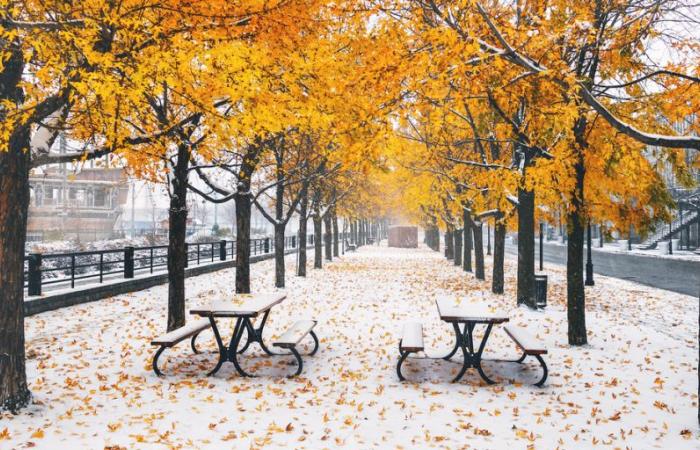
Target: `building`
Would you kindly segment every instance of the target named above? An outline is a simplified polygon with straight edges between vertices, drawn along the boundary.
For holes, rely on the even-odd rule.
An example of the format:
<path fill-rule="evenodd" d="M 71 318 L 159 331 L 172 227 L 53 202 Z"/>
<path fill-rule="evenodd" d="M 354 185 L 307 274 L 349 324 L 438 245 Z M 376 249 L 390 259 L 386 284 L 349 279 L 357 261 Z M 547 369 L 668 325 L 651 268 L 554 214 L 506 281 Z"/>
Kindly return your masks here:
<path fill-rule="evenodd" d="M 31 192 L 27 232 L 29 241 L 76 239 L 85 241 L 114 238 L 114 226 L 122 212 L 122 207 L 126 202 L 129 189 L 128 179 L 123 168 L 105 167 L 87 167 L 75 172 L 70 171 L 63 166 L 47 167 L 33 172 L 30 176 Z"/>

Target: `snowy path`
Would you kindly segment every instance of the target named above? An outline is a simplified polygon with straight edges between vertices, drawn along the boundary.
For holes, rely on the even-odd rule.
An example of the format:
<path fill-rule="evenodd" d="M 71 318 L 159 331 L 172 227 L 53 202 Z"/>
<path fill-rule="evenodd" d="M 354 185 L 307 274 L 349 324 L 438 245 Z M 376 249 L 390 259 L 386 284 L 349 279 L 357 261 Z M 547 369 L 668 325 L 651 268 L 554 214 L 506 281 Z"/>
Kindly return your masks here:
<path fill-rule="evenodd" d="M 322 346 L 316 356 L 306 358 L 302 377 L 289 380 L 280 375 L 291 373 L 290 358 L 263 358 L 258 348 L 242 364 L 262 376 L 252 379 L 238 378 L 229 363 L 212 379 L 203 375 L 216 361 L 211 334 L 199 339 L 209 351 L 193 357 L 185 341 L 162 357 L 165 378 L 156 378 L 150 370 L 151 338 L 164 330 L 167 287 L 162 287 L 34 316 L 27 320 L 28 371 L 35 404 L 18 416 L 0 415 L 0 448 L 101 448 L 106 446 L 162 448 L 441 448 L 563 448 L 599 446 L 642 448 L 698 448 L 700 441 L 695 410 L 698 300 L 689 297 L 600 276 L 588 294 L 589 347 L 572 349 L 566 343 L 565 285 L 563 268 L 550 269 L 550 305 L 544 313 L 514 307 L 514 261 L 507 259 L 506 295 L 491 295 L 488 282 L 479 282 L 428 249 L 407 250 L 368 247 L 328 264 L 323 271 L 310 269 L 308 279 L 288 276 L 288 300 L 271 311 L 267 341 L 298 317 L 316 317 Z M 395 372 L 402 321 L 416 318 L 424 322 L 428 355 L 444 354 L 453 339 L 449 326 L 439 320 L 433 300 L 442 294 L 472 302 L 482 302 L 509 314 L 512 322 L 534 329 L 549 347 L 550 378 L 544 390 L 529 386 L 540 374 L 536 364 L 521 370 L 503 363 L 485 363 L 485 371 L 500 383 L 490 387 L 482 385 L 472 369 L 459 384 L 448 382 L 460 366 L 440 360 L 408 360 L 403 371 L 413 382 L 399 383 Z M 189 307 L 231 294 L 234 270 L 227 270 L 187 280 Z M 501 328 L 495 327 L 486 352 L 488 358 L 517 357 L 516 350 Z M 254 288 L 268 292 L 273 284 L 272 260 L 253 265 Z M 294 256 L 287 259 L 290 272 L 294 269 Z"/>

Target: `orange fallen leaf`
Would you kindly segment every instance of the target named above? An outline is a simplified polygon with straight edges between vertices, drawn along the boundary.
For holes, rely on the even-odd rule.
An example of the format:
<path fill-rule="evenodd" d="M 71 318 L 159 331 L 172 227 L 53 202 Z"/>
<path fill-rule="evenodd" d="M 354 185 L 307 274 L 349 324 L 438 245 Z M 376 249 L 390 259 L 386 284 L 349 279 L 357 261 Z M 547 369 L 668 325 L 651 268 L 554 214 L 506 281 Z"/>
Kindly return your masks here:
<path fill-rule="evenodd" d="M 44 438 L 44 433 L 43 429 L 38 429 L 33 433 L 32 433 L 30 437 L 40 439 Z"/>

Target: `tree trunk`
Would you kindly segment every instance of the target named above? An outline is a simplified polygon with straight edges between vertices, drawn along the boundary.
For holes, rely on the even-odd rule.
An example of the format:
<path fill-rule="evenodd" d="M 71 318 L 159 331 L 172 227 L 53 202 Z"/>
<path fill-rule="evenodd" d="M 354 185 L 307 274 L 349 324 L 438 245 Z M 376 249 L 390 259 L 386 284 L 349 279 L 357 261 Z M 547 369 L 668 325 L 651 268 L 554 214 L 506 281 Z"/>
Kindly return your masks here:
<path fill-rule="evenodd" d="M 333 255 L 337 257 L 339 256 L 339 233 L 338 218 L 334 208 L 332 219 L 333 239 Z"/>
<path fill-rule="evenodd" d="M 472 253 L 473 243 L 472 234 L 473 222 L 471 218 L 470 212 L 465 208 L 463 212 L 464 228 L 464 241 L 463 248 L 464 246 L 463 264 L 464 270 L 468 272 L 472 272 Z"/>
<path fill-rule="evenodd" d="M 277 223 L 274 228 L 275 250 L 275 285 L 277 288 L 281 288 L 285 287 L 285 250 L 284 245 L 286 224 L 282 223 Z"/>
<path fill-rule="evenodd" d="M 578 159 L 574 167 L 576 174 L 576 184 L 574 194 L 571 200 L 571 209 L 567 216 L 568 237 L 567 248 L 567 307 L 568 329 L 568 340 L 570 345 L 586 345 L 587 339 L 585 316 L 584 264 L 584 184 L 585 170 L 582 151 L 580 151 Z"/>
<path fill-rule="evenodd" d="M 308 204 L 308 191 L 304 189 L 299 205 L 299 228 L 298 259 L 297 275 L 304 278 L 306 275 L 307 251 L 307 224 L 308 216 L 307 218 Z"/>
<path fill-rule="evenodd" d="M 24 258 L 30 187 L 28 179 L 29 169 L 29 128 L 22 127 L 11 135 L 8 149 L 0 152 L 0 268 L 0 346 L 0 409 L 15 412 L 29 403 L 31 396 L 27 383 L 25 364 L 25 353 L 23 285 Z"/>
<path fill-rule="evenodd" d="M 280 288 L 285 287 L 285 250 L 284 245 L 286 224 L 284 210 L 285 178 L 285 173 L 283 169 L 284 157 L 284 144 L 283 142 L 275 154 L 276 160 L 276 173 L 277 183 L 275 189 L 275 214 L 274 231 L 275 275 L 275 287 Z"/>
<path fill-rule="evenodd" d="M 445 257 L 449 260 L 454 258 L 454 245 L 453 232 L 451 228 L 448 228 L 445 234 Z"/>
<path fill-rule="evenodd" d="M 454 266 L 461 266 L 462 262 L 462 230 L 456 229 L 453 231 L 454 245 Z"/>
<path fill-rule="evenodd" d="M 361 246 L 366 244 L 366 234 L 365 223 L 364 219 L 361 219 L 358 224 L 359 226 L 359 239 L 360 241 L 359 245 Z"/>
<path fill-rule="evenodd" d="M 524 303 L 531 308 L 536 309 L 535 288 L 535 222 L 534 218 L 535 198 L 534 192 L 518 188 L 518 253 L 517 276 L 517 293 L 516 295 L 518 304 Z"/>
<path fill-rule="evenodd" d="M 234 198 L 236 207 L 236 227 L 237 231 L 236 240 L 236 281 L 235 285 L 236 293 L 250 293 L 250 232 L 251 210 L 251 198 L 247 188 L 243 188 L 240 194 L 236 194 Z"/>
<path fill-rule="evenodd" d="M 504 258 L 505 248 L 506 228 L 505 224 L 501 222 L 497 219 L 494 230 L 494 242 L 492 282 L 492 292 L 498 294 L 503 294 L 504 290 Z"/>
<path fill-rule="evenodd" d="M 483 239 L 483 226 L 481 222 L 473 222 L 473 230 L 475 261 L 475 277 L 480 280 L 484 280 L 485 278 L 484 262 Z"/>
<path fill-rule="evenodd" d="M 186 240 L 187 216 L 187 188 L 189 157 L 189 150 L 187 144 L 179 144 L 178 149 L 177 160 L 174 166 L 170 189 L 168 257 L 167 261 L 168 273 L 168 307 L 167 332 L 172 331 L 185 325 L 186 321 L 185 304 L 185 272 L 187 264 L 188 254 Z"/>
<path fill-rule="evenodd" d="M 322 261 L 323 257 L 322 252 L 323 235 L 322 228 L 322 219 L 319 212 L 317 212 L 312 216 L 314 228 L 314 268 L 318 269 L 322 269 Z"/>
<path fill-rule="evenodd" d="M 327 213 L 324 218 L 324 223 L 326 232 L 324 236 L 325 250 L 325 260 L 332 261 L 333 256 L 332 251 L 333 253 L 332 243 L 333 239 L 332 226 L 332 222 L 331 218 L 330 213 Z"/>

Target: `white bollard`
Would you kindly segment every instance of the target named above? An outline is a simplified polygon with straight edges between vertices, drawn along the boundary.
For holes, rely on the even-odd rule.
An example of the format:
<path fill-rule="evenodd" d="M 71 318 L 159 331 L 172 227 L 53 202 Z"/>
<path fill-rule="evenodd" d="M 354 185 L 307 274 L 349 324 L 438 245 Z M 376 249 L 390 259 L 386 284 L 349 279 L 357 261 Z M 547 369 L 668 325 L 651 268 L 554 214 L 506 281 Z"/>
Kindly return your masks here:
<path fill-rule="evenodd" d="M 622 251 L 629 251 L 629 241 L 627 240 L 618 240 L 619 249 Z"/>
<path fill-rule="evenodd" d="M 657 250 L 658 254 L 664 255 L 668 255 L 670 253 L 669 250 L 669 241 L 667 240 L 662 240 L 657 243 Z"/>

